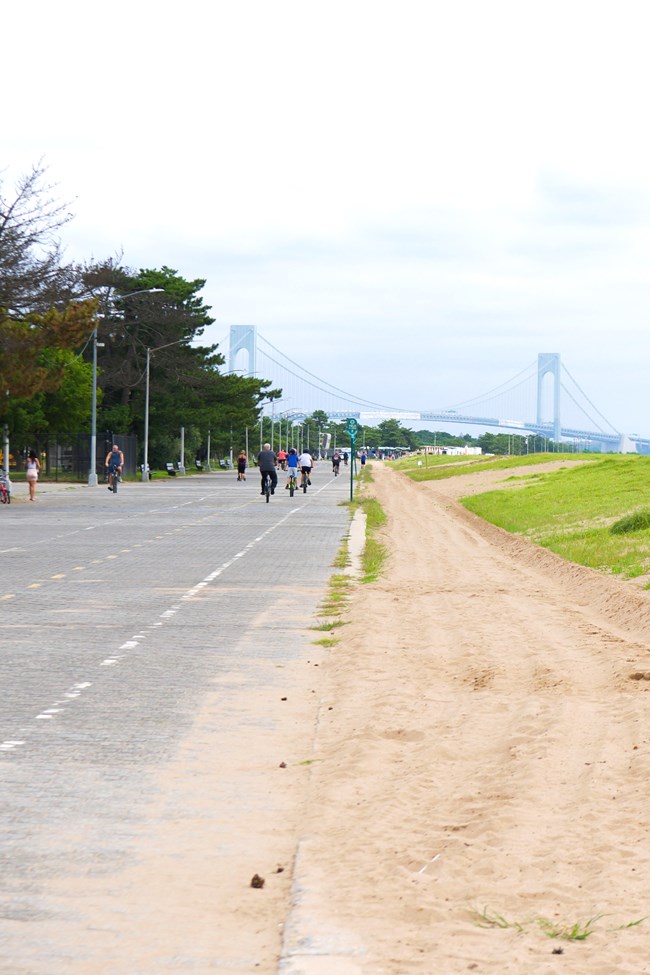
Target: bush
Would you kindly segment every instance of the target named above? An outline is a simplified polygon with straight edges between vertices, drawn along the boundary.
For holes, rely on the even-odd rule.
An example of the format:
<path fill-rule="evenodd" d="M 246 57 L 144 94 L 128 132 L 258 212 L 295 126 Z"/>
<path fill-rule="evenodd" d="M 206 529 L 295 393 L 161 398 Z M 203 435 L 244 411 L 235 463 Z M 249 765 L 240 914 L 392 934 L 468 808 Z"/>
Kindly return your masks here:
<path fill-rule="evenodd" d="M 634 513 L 623 518 L 614 523 L 610 528 L 611 534 L 623 534 L 650 529 L 650 510 L 646 509 Z"/>

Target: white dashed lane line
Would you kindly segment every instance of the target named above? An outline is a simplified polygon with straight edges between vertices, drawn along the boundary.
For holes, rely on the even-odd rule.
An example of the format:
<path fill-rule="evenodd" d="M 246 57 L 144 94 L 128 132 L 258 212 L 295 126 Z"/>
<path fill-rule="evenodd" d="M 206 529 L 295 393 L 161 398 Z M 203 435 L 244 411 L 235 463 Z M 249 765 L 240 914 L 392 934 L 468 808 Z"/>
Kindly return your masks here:
<path fill-rule="evenodd" d="M 238 560 L 250 553 L 255 547 L 281 526 L 300 509 L 293 508 L 265 530 L 262 534 L 255 537 L 242 549 L 182 595 L 180 600 L 190 600 L 213 582 Z M 160 613 L 159 617 L 117 648 L 117 652 L 99 662 L 96 667 L 113 667 L 128 659 L 129 655 L 141 647 L 147 636 L 147 631 L 162 626 L 180 612 L 182 604 L 178 603 Z M 43 721 L 54 721 L 56 716 L 68 710 L 68 708 L 59 706 L 65 703 L 70 704 L 79 699 L 84 691 L 93 686 L 93 681 L 80 681 L 72 685 L 63 695 L 65 701 L 58 700 L 35 716 L 34 720 Z M 27 736 L 20 739 L 16 738 L 7 739 L 0 743 L 0 751 L 10 752 L 29 743 Z M 51 578 L 64 578 L 63 574 Z M 108 556 L 108 558 L 117 558 L 117 556 Z"/>

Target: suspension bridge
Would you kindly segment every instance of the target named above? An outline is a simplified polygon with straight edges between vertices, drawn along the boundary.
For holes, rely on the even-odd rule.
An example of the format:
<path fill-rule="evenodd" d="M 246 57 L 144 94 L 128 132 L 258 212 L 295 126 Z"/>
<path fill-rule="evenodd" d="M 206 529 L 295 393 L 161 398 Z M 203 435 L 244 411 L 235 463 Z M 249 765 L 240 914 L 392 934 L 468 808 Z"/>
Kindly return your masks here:
<path fill-rule="evenodd" d="M 345 391 L 318 377 L 288 357 L 262 336 L 254 326 L 231 326 L 227 358 L 229 371 L 264 377 L 283 390 L 283 400 L 302 405 L 274 414 L 292 422 L 300 423 L 316 410 L 323 410 L 333 421 L 353 416 L 363 425 L 373 426 L 391 417 L 409 426 L 419 421 L 428 426 L 433 422 L 448 425 L 471 425 L 524 435 L 533 434 L 558 443 L 571 443 L 580 449 L 627 453 L 650 453 L 650 439 L 620 432 L 598 410 L 562 362 L 559 353 L 540 353 L 535 361 L 509 380 L 478 396 L 460 403 L 418 410 L 400 408 L 367 400 Z"/>

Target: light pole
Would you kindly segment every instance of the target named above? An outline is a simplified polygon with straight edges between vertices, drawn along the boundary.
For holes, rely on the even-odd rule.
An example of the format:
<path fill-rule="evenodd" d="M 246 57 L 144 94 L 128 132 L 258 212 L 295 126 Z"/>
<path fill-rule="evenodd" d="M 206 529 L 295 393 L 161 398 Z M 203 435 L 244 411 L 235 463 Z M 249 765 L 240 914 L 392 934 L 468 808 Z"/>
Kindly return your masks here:
<path fill-rule="evenodd" d="M 146 371 L 145 394 L 144 436 L 144 451 L 142 471 L 142 481 L 149 481 L 149 475 L 148 453 L 149 439 L 149 406 L 150 384 L 150 363 L 151 353 L 179 344 L 187 339 L 183 338 L 152 349 L 147 346 L 146 353 Z"/>
<path fill-rule="evenodd" d="M 96 435 L 97 391 L 97 327 L 95 326 L 93 333 L 92 381 L 91 422 L 90 461 L 88 480 L 88 486 L 97 486 L 96 459 Z"/>
<path fill-rule="evenodd" d="M 96 431 L 97 409 L 97 326 L 94 327 L 93 334 L 92 386 L 91 411 L 91 429 L 90 460 L 88 480 L 88 486 L 97 486 L 96 459 Z M 135 295 L 159 292 L 165 290 L 158 288 L 136 290 L 124 295 L 117 295 L 112 300 L 120 300 L 131 297 Z"/>

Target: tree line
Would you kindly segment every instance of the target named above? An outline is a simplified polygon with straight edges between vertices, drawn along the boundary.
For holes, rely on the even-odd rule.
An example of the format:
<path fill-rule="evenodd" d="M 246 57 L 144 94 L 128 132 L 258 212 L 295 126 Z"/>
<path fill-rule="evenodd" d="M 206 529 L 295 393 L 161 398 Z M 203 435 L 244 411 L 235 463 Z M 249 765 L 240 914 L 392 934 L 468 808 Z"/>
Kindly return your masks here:
<path fill-rule="evenodd" d="M 8 431 L 15 453 L 40 444 L 53 436 L 62 437 L 90 430 L 94 351 L 97 355 L 97 430 L 143 438 L 148 360 L 149 364 L 149 458 L 152 467 L 161 466 L 176 454 L 179 429 L 184 426 L 186 449 L 200 456 L 204 452 L 208 430 L 215 453 L 225 452 L 241 430 L 258 422 L 261 404 L 282 396 L 269 380 L 232 375 L 222 370 L 225 361 L 216 344 L 200 344 L 203 331 L 214 321 L 200 294 L 206 279 L 187 280 L 170 267 L 135 269 L 125 266 L 119 256 L 73 264 L 65 261 L 59 233 L 73 216 L 58 199 L 42 164 L 37 164 L 8 191 L 0 177 L 0 421 Z"/>

